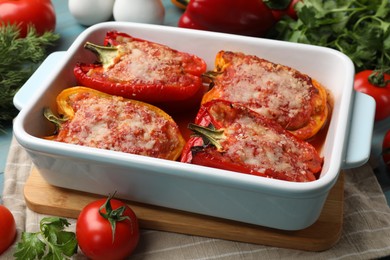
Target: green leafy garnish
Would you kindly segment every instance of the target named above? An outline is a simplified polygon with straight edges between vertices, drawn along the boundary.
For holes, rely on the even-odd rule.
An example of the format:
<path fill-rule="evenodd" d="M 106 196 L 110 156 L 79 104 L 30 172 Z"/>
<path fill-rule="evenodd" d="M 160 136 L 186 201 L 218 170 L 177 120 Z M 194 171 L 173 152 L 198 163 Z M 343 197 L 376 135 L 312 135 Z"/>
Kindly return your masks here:
<path fill-rule="evenodd" d="M 368 69 L 382 68 L 386 68 L 390 67 L 390 2 L 387 0 L 304 0 L 297 3 L 295 6 L 298 18 L 296 21 L 285 16 L 275 27 L 269 37 L 287 41 L 323 46 L 338 50 L 349 56 L 355 65 L 357 71 Z"/>
<path fill-rule="evenodd" d="M 23 232 L 22 235 L 21 240 L 17 245 L 17 249 L 13 256 L 17 259 L 59 259 L 68 259 L 77 252 L 78 245 L 74 231 L 72 232 L 63 230 L 71 224 L 66 219 L 57 217 L 45 217 L 40 222 L 40 232 L 33 233 Z"/>
<path fill-rule="evenodd" d="M 39 65 L 47 56 L 47 47 L 53 45 L 59 39 L 59 35 L 51 32 L 47 32 L 40 36 L 38 36 L 34 27 L 29 27 L 26 37 L 22 38 L 19 37 L 19 30 L 17 26 L 8 24 L 0 23 L 0 112 L 0 131 L 7 124 L 11 122 L 13 118 L 17 115 L 18 111 L 13 105 L 13 98 L 16 93 L 32 74 Z"/>

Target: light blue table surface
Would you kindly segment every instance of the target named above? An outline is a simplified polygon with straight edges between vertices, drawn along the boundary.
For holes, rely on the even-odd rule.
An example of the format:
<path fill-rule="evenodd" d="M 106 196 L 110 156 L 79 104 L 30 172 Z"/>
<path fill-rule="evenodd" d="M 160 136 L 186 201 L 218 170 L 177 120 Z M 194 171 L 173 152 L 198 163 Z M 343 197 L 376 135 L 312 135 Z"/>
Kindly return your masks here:
<path fill-rule="evenodd" d="M 86 27 L 79 25 L 76 21 L 70 14 L 67 5 L 68 1 L 62 0 L 52 0 L 54 5 L 57 17 L 57 21 L 56 32 L 60 34 L 61 38 L 55 50 L 53 51 L 58 51 L 67 50 L 68 48 L 74 40 Z M 4 171 L 12 136 L 12 127 L 7 127 L 4 134 L 0 132 L 0 194 L 3 194 L 4 178 Z M 170 0 L 162 0 L 165 8 L 165 20 L 164 24 L 170 26 L 176 26 L 178 19 L 182 13 L 182 11 L 174 6 L 172 4 Z M 376 174 L 389 203 L 390 205 L 390 173 L 383 169 L 383 167 L 376 172 Z M 377 132 L 377 136 L 374 136 L 373 141 L 374 145 L 378 146 L 381 143 L 381 139 L 383 136 L 378 136 L 378 130 Z M 390 127 L 390 119 L 389 122 L 382 124 L 382 128 Z M 374 150 L 379 150 L 377 146 Z M 380 132 L 383 135 L 383 131 Z M 0 203 L 1 201 L 1 195 L 0 197 Z"/>

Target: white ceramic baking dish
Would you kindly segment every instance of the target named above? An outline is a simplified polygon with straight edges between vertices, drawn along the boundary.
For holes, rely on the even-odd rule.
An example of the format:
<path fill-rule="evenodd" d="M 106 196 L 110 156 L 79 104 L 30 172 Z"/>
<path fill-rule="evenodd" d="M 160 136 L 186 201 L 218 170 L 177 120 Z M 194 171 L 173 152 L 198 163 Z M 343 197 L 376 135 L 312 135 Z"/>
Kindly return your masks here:
<path fill-rule="evenodd" d="M 228 219 L 285 230 L 297 230 L 305 228 L 312 224 L 318 219 L 329 191 L 335 183 L 341 169 L 359 166 L 367 161 L 370 151 L 375 109 L 375 102 L 368 96 L 353 91 L 354 68 L 352 62 L 343 54 L 327 48 L 233 35 L 152 25 L 129 23 L 109 22 L 92 26 L 84 31 L 74 42 L 66 52 L 58 52 L 51 54 L 35 73 L 14 97 L 14 105 L 21 110 L 14 123 L 14 133 L 17 140 L 27 151 L 36 167 L 45 179 L 52 185 L 104 195 L 117 191 L 116 196 L 120 198 Z M 50 105 L 54 110 L 55 98 L 62 89 L 75 85 L 75 81 L 72 70 L 77 61 L 95 61 L 95 56 L 82 47 L 87 40 L 101 45 L 106 32 L 114 29 L 138 37 L 164 44 L 179 50 L 195 54 L 205 59 L 210 69 L 213 69 L 215 55 L 220 50 L 232 50 L 260 56 L 274 62 L 290 66 L 315 78 L 329 89 L 334 98 L 334 108 L 330 124 L 321 154 L 325 159 L 322 173 L 320 179 L 309 183 L 295 183 L 258 177 L 234 172 L 135 155 L 44 140 L 40 136 L 48 135 L 51 126 L 42 115 L 42 109 Z"/>

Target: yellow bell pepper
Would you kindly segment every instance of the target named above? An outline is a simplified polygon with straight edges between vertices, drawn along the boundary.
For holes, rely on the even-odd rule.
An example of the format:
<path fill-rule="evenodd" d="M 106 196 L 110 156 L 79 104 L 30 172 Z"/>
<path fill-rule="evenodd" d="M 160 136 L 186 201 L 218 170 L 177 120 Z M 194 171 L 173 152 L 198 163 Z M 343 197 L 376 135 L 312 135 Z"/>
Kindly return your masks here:
<path fill-rule="evenodd" d="M 56 125 L 56 130 L 54 134 L 45 138 L 57 141 L 92 147 L 118 151 L 135 154 L 171 160 L 175 160 L 179 158 L 185 143 L 178 126 L 172 118 L 162 110 L 152 105 L 139 101 L 128 99 L 118 96 L 111 95 L 86 87 L 77 86 L 63 90 L 57 97 L 56 101 L 58 113 L 60 117 L 55 116 L 50 109 L 45 109 L 44 114 L 47 119 Z"/>

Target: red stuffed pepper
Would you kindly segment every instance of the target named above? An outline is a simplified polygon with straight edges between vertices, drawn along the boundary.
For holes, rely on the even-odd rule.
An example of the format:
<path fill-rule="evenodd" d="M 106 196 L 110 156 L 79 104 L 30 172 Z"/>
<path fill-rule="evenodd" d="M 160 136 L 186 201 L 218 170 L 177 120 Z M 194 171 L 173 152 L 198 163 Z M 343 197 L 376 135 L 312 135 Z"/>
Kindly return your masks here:
<path fill-rule="evenodd" d="M 314 181 L 318 178 L 322 168 L 323 159 L 312 145 L 295 137 L 275 122 L 266 118 L 242 105 L 221 100 L 214 100 L 203 105 L 199 111 L 194 124 L 190 124 L 189 128 L 195 133 L 186 144 L 182 154 L 181 162 L 190 163 L 233 171 L 265 177 L 298 182 Z"/>
<path fill-rule="evenodd" d="M 105 41 L 106 46 L 100 46 L 87 42 L 85 48 L 97 54 L 99 63 L 89 64 L 79 62 L 75 67 L 74 71 L 78 84 L 98 90 L 112 95 L 116 95 L 151 103 L 178 101 L 187 100 L 193 97 L 202 96 L 198 93 L 204 91 L 203 86 L 202 75 L 206 70 L 206 64 L 200 57 L 172 49 L 164 45 L 132 37 L 124 33 L 108 32 Z"/>

